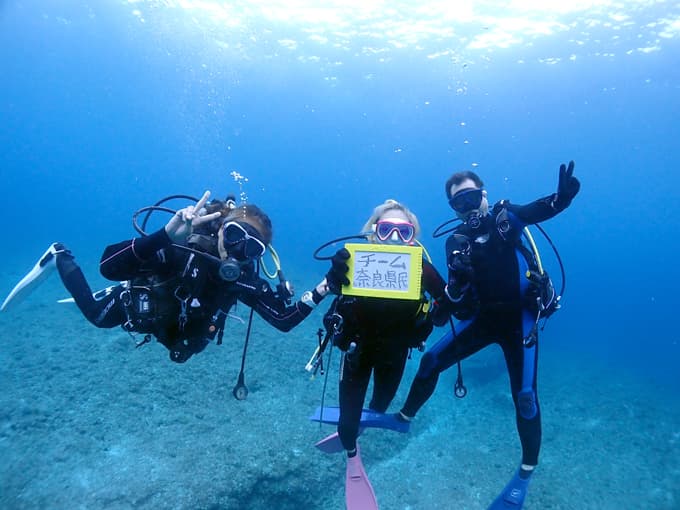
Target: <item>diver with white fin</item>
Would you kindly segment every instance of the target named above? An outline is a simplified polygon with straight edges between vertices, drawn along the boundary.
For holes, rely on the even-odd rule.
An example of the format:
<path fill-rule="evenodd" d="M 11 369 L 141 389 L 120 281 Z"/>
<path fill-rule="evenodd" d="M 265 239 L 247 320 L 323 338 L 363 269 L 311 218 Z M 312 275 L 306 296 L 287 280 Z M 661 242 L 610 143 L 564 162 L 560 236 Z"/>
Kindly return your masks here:
<path fill-rule="evenodd" d="M 90 320 L 88 314 L 94 307 L 90 300 L 101 301 L 112 293 L 116 286 L 110 286 L 90 294 L 90 289 L 80 269 L 74 261 L 71 253 L 61 242 L 52 244 L 40 258 L 33 268 L 18 282 L 0 306 L 0 311 L 11 310 L 22 302 L 57 269 L 64 285 L 72 294 L 71 298 L 57 300 L 62 303 L 76 302 L 85 316 Z M 75 295 L 80 298 L 76 301 Z"/>
<path fill-rule="evenodd" d="M 260 208 L 252 204 L 236 205 L 234 198 L 208 201 L 210 193 L 206 191 L 200 199 L 180 195 L 166 198 L 152 206 L 141 209 L 134 214 L 133 223 L 141 236 L 109 246 L 105 249 L 100 262 L 102 276 L 120 283 L 93 293 L 72 253 L 61 243 L 52 244 L 34 267 L 12 290 L 2 304 L 2 310 L 8 310 L 17 305 L 56 269 L 75 303 L 88 321 L 100 328 L 120 326 L 127 332 L 146 335 L 139 345 L 149 342 L 153 336 L 168 349 L 171 361 L 182 363 L 201 351 L 215 338 L 221 343 L 226 321 L 231 309 L 240 301 L 282 332 L 288 331 L 305 319 L 327 292 L 324 278 L 315 289 L 304 293 L 300 301 L 292 303 L 292 285 L 284 278 L 277 255 L 271 244 L 273 234 L 271 220 Z M 152 211 L 162 211 L 174 213 L 169 222 L 158 231 L 147 235 L 143 230 Z M 191 199 L 197 203 L 175 211 L 158 205 L 174 198 Z M 270 275 L 262 258 L 268 249 L 277 269 Z M 274 290 L 260 275 L 261 268 L 268 277 L 279 280 Z M 137 222 L 137 216 L 145 211 L 147 215 L 141 228 Z M 244 390 L 241 372 L 239 389 Z"/>

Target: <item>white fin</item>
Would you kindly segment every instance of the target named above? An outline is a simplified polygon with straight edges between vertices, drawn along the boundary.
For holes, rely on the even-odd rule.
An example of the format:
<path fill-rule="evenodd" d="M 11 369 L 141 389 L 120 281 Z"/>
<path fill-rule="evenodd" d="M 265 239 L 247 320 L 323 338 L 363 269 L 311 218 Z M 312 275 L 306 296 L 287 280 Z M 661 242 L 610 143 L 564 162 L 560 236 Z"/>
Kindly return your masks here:
<path fill-rule="evenodd" d="M 56 267 L 56 259 L 55 255 L 60 252 L 55 248 L 56 243 L 51 245 L 34 266 L 16 285 L 5 299 L 0 308 L 0 312 L 6 310 L 20 303 L 52 273 Z"/>

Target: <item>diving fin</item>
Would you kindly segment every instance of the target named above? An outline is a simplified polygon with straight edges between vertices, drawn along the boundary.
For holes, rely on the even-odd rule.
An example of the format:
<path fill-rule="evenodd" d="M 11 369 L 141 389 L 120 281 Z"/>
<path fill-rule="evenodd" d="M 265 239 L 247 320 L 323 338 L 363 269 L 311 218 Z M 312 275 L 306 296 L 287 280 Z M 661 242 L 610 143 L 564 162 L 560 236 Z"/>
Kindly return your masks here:
<path fill-rule="evenodd" d="M 337 432 L 336 432 L 316 442 L 314 446 L 323 452 L 329 454 L 342 452 L 344 449 Z"/>
<path fill-rule="evenodd" d="M 524 500 L 526 496 L 530 478 L 524 479 L 520 478 L 518 470 L 510 481 L 505 487 L 501 493 L 488 508 L 488 510 L 519 510 L 522 508 Z"/>
<path fill-rule="evenodd" d="M 324 453 L 330 454 L 344 452 L 344 448 L 337 432 L 336 432 L 316 442 L 314 446 Z M 358 435 L 361 435 L 365 428 L 360 427 L 358 431 Z"/>
<path fill-rule="evenodd" d="M 402 433 L 408 433 L 410 426 L 410 422 L 400 420 L 393 414 L 387 414 L 381 413 L 367 409 L 363 409 L 361 414 L 360 425 L 362 427 L 381 428 L 396 431 Z M 316 421 L 329 424 L 337 424 L 339 420 L 340 411 L 339 407 L 318 407 L 310 418 L 311 421 Z"/>
<path fill-rule="evenodd" d="M 66 248 L 60 243 L 53 243 L 41 257 L 31 270 L 20 280 L 5 299 L 0 308 L 0 312 L 13 307 L 22 301 L 29 295 L 47 278 L 49 277 L 56 267 L 56 255 L 65 252 Z"/>
<path fill-rule="evenodd" d="M 358 445 L 357 446 L 356 456 L 347 458 L 345 495 L 346 497 L 346 506 L 347 510 L 377 510 L 378 506 L 375 494 L 363 466 Z"/>

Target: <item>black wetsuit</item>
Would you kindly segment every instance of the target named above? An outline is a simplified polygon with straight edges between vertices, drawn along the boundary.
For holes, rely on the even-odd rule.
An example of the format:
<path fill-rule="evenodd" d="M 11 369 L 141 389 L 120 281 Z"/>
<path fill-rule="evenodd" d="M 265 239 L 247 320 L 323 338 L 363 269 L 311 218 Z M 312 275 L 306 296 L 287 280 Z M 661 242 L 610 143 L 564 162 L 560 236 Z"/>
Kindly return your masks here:
<path fill-rule="evenodd" d="M 127 331 L 151 334 L 169 349 L 171 360 L 182 363 L 192 355 L 202 351 L 205 347 L 223 328 L 228 313 L 239 300 L 251 308 L 280 331 L 288 331 L 308 316 L 313 308 L 300 301 L 288 306 L 271 288 L 267 282 L 258 276 L 252 263 L 243 267 L 241 277 L 235 282 L 223 281 L 217 274 L 214 261 L 175 246 L 162 228 L 157 232 L 148 236 L 125 241 L 106 247 L 100 263 L 101 274 L 108 279 L 123 282 L 94 297 L 85 277 L 68 250 L 57 254 L 57 265 L 62 281 L 85 317 L 97 327 L 106 328 L 122 325 Z"/>
<path fill-rule="evenodd" d="M 435 323 L 440 326 L 446 323 L 450 314 L 461 320 L 456 329 L 456 334 L 449 332 L 424 354 L 402 412 L 412 418 L 433 393 L 440 373 L 453 365 L 493 343 L 498 343 L 503 351 L 509 375 L 513 400 L 515 405 L 517 426 L 522 446 L 522 463 L 530 465 L 537 465 L 541 439 L 541 418 L 536 386 L 538 346 L 535 341 L 523 342 L 531 334 L 536 334 L 537 309 L 534 290 L 523 275 L 530 266 L 526 253 L 520 242 L 521 231 L 524 226 L 544 221 L 561 212 L 552 206 L 554 196 L 550 195 L 524 206 L 513 205 L 506 201 L 497 203 L 490 214 L 483 217 L 479 228 L 474 229 L 466 224 L 459 225 L 447 240 L 446 247 L 447 260 L 451 269 L 454 250 L 469 253 L 474 276 L 470 285 L 463 286 L 463 291 L 452 299 L 450 291 L 435 313 Z M 450 273 L 449 288 L 454 277 Z"/>
<path fill-rule="evenodd" d="M 373 394 L 368 408 L 384 414 L 395 395 L 402 377 L 409 349 L 421 345 L 433 329 L 431 318 L 421 312 L 422 301 L 359 297 L 355 298 L 340 296 L 336 310 L 343 318 L 343 340 L 345 348 L 353 341 L 356 345 L 354 352 L 343 352 L 339 389 L 340 416 L 338 424 L 338 433 L 344 448 L 350 451 L 355 448 L 362 409 L 371 375 L 374 374 Z M 436 299 L 442 299 L 445 282 L 433 266 L 423 260 L 422 289 Z"/>

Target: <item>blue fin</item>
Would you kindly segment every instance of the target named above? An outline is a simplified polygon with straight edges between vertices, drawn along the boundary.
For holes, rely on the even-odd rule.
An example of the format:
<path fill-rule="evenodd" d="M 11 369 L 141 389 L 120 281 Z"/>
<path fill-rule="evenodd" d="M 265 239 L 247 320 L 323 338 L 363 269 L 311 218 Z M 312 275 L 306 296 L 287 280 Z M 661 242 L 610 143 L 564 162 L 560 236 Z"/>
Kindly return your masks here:
<path fill-rule="evenodd" d="M 397 419 L 395 415 L 379 413 L 365 408 L 361 413 L 360 426 L 364 427 L 379 428 L 391 430 L 403 433 L 407 433 L 410 427 L 410 423 Z M 318 407 L 310 418 L 311 421 L 316 421 L 329 424 L 337 424 L 339 420 L 340 411 L 339 407 Z"/>
<path fill-rule="evenodd" d="M 488 508 L 488 510 L 518 510 L 522 508 L 525 497 L 526 497 L 528 486 L 530 479 L 523 479 L 519 477 L 519 469 L 510 481 L 505 487 L 501 493 Z"/>

